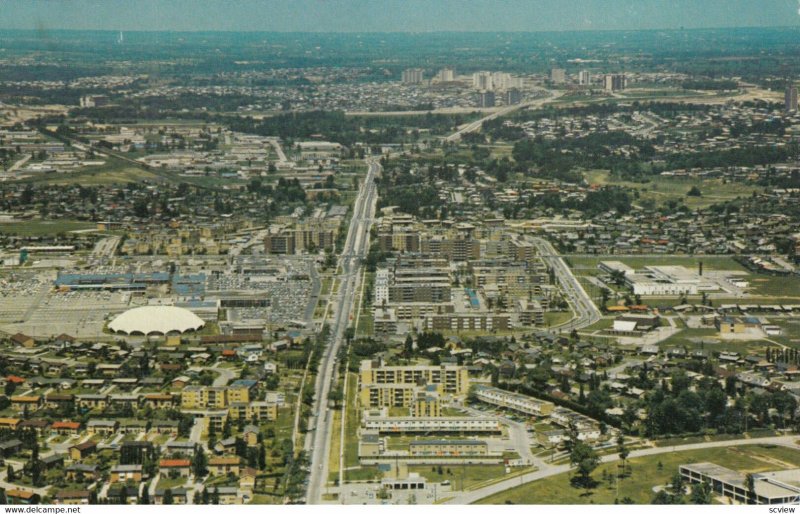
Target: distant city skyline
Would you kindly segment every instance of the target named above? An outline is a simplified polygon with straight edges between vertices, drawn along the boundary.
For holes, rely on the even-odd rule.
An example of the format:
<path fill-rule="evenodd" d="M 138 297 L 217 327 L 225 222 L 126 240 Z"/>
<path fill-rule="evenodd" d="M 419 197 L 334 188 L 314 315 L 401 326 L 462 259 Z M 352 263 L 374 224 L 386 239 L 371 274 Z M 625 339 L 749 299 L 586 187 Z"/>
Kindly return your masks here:
<path fill-rule="evenodd" d="M 0 28 L 42 30 L 215 31 L 346 32 L 520 31 L 627 30 L 740 27 L 800 26 L 799 0 L 458 0 L 168 0 L 3 0 Z"/>

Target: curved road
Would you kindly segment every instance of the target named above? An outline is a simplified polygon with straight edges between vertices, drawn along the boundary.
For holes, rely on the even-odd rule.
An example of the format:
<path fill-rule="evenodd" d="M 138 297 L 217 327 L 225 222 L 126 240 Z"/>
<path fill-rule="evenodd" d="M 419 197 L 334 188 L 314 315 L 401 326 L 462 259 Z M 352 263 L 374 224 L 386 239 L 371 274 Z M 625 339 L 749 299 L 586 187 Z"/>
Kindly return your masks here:
<path fill-rule="evenodd" d="M 452 498 L 442 503 L 451 504 L 468 504 L 476 502 L 494 494 L 569 471 L 571 467 L 568 463 L 555 466 L 550 466 L 530 473 L 505 480 L 474 491 L 463 493 L 458 493 Z M 750 439 L 741 439 L 722 441 L 716 441 L 675 446 L 649 448 L 631 451 L 628 459 L 645 456 L 676 452 L 720 447 L 754 445 L 759 444 L 773 444 L 800 450 L 798 442 L 798 435 L 777 437 Z M 619 456 L 615 453 L 600 457 L 601 462 L 606 463 L 619 460 Z"/>
<path fill-rule="evenodd" d="M 483 123 L 508 114 L 517 110 L 530 107 L 537 107 L 553 101 L 562 96 L 566 91 L 558 91 L 554 92 L 547 90 L 543 90 L 551 93 L 551 96 L 530 101 L 514 105 L 507 106 L 484 117 L 468 124 L 444 139 L 448 142 L 455 142 L 460 140 L 463 134 L 475 132 L 481 129 Z"/>

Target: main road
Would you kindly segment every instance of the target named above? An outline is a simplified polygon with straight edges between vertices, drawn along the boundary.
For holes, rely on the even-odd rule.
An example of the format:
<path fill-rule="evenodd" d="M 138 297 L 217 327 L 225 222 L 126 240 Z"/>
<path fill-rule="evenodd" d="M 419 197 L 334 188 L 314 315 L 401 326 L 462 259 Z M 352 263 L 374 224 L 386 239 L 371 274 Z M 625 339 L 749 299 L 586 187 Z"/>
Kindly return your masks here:
<path fill-rule="evenodd" d="M 307 503 L 320 504 L 322 491 L 328 477 L 329 455 L 332 431 L 332 412 L 328 406 L 328 395 L 336 380 L 337 356 L 345 336 L 345 332 L 350 322 L 355 300 L 357 283 L 362 267 L 362 262 L 369 250 L 369 236 L 376 206 L 377 194 L 374 178 L 381 166 L 375 161 L 369 161 L 367 174 L 354 204 L 352 220 L 349 227 L 345 244 L 339 259 L 339 288 L 335 299 L 331 299 L 335 308 L 329 337 L 319 364 L 315 385 L 315 397 L 312 421 L 313 430 L 308 433 L 306 439 L 306 447 L 311 453 L 311 465 L 307 496 Z"/>
<path fill-rule="evenodd" d="M 547 240 L 540 238 L 533 238 L 532 241 L 539 254 L 545 262 L 553 271 L 564 293 L 568 298 L 575 315 L 571 320 L 556 327 L 562 330 L 580 329 L 593 324 L 601 319 L 601 313 L 567 265 L 564 260 Z"/>
<path fill-rule="evenodd" d="M 492 120 L 499 117 L 507 115 L 517 110 L 530 107 L 537 107 L 553 101 L 562 96 L 566 91 L 558 91 L 554 92 L 542 89 L 546 92 L 551 94 L 550 96 L 514 105 L 507 106 L 488 115 L 466 125 L 444 139 L 448 142 L 455 142 L 460 140 L 463 134 L 475 132 L 481 129 L 484 122 Z"/>

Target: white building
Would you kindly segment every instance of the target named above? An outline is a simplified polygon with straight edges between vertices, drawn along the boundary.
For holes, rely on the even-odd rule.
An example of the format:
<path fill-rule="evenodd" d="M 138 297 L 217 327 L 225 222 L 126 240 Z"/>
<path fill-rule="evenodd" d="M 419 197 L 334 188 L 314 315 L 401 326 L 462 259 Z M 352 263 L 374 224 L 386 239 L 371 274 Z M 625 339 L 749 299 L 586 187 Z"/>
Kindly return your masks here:
<path fill-rule="evenodd" d="M 551 71 L 551 81 L 556 84 L 562 84 L 566 82 L 566 73 L 565 69 L 561 68 L 553 68 Z"/>
<path fill-rule="evenodd" d="M 440 70 L 437 74 L 437 80 L 440 82 L 451 82 L 455 80 L 455 72 L 453 68 L 446 67 Z"/>
<path fill-rule="evenodd" d="M 370 431 L 376 431 L 382 434 L 388 433 L 427 432 L 499 432 L 500 427 L 496 419 L 487 417 L 469 417 L 465 416 L 447 417 L 377 417 L 366 415 L 363 422 L 363 429 Z"/>
<path fill-rule="evenodd" d="M 535 416 L 547 416 L 553 409 L 553 404 L 549 402 L 541 400 L 528 396 L 492 387 L 477 385 L 474 390 L 476 398 L 483 402 Z"/>
<path fill-rule="evenodd" d="M 423 82 L 424 78 L 424 70 L 419 68 L 411 68 L 402 71 L 401 79 L 403 84 L 419 84 Z"/>
<path fill-rule="evenodd" d="M 472 78 L 473 88 L 480 90 L 490 91 L 494 89 L 493 78 L 492 73 L 487 71 L 481 71 L 473 73 Z"/>
<path fill-rule="evenodd" d="M 381 306 L 389 302 L 389 280 L 390 276 L 388 268 L 381 268 L 376 271 L 373 289 L 374 293 L 374 298 L 373 305 L 377 306 Z"/>

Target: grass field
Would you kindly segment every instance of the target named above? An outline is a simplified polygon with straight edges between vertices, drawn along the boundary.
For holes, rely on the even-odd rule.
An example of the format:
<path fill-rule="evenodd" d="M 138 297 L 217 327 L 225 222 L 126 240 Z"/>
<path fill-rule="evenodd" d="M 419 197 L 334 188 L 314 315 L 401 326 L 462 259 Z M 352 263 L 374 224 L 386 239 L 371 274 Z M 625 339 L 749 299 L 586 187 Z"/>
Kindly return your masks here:
<path fill-rule="evenodd" d="M 359 423 L 359 408 L 357 400 L 357 375 L 349 372 L 347 396 L 346 400 L 347 404 L 345 423 L 345 444 L 344 453 L 345 457 L 344 462 L 345 468 L 355 467 L 359 465 L 358 454 L 358 439 L 357 430 Z M 348 470 L 345 478 L 350 478 L 351 474 Z"/>
<path fill-rule="evenodd" d="M 363 274 L 364 285 L 359 291 L 358 297 L 360 302 L 360 310 L 358 314 L 358 323 L 355 332 L 356 336 L 368 336 L 374 334 L 374 325 L 372 305 L 368 298 L 362 295 L 361 290 L 365 294 L 373 288 L 375 273 L 371 272 L 367 272 Z"/>
<path fill-rule="evenodd" d="M 482 465 L 462 466 L 455 464 L 451 465 L 441 465 L 442 475 L 438 473 L 439 466 L 409 466 L 409 472 L 416 472 L 427 479 L 430 483 L 439 483 L 446 480 L 450 481 L 453 490 L 468 490 L 482 483 L 496 479 L 501 478 L 505 476 L 505 468 L 502 464 L 496 465 Z"/>
<path fill-rule="evenodd" d="M 602 318 L 597 322 L 581 330 L 581 332 L 591 332 L 599 330 L 604 330 L 611 329 L 613 326 L 614 318 Z"/>
<path fill-rule="evenodd" d="M 103 185 L 135 182 L 140 182 L 144 180 L 159 180 L 159 176 L 130 163 L 113 157 L 100 156 L 106 160 L 105 164 L 70 173 L 47 174 L 24 179 L 20 182 L 30 182 L 56 184 Z"/>
<path fill-rule="evenodd" d="M 338 480 L 341 446 L 341 431 L 342 415 L 341 410 L 338 409 L 333 411 L 333 421 L 331 435 L 331 442 L 328 461 L 328 470 L 330 474 L 330 481 Z"/>
<path fill-rule="evenodd" d="M 482 504 L 503 504 L 509 502 L 519 504 L 613 504 L 615 499 L 629 498 L 638 504 L 649 504 L 654 494 L 653 487 L 667 484 L 681 464 L 709 461 L 737 470 L 742 473 L 794 468 L 800 466 L 800 452 L 782 447 L 766 445 L 753 445 L 736 447 L 681 451 L 631 459 L 629 463 L 631 475 L 620 481 L 618 487 L 612 480 L 603 480 L 603 472 L 612 477 L 619 472 L 619 462 L 602 464 L 592 475 L 599 483 L 595 488 L 587 491 L 573 487 L 570 482 L 570 473 L 565 473 L 528 484 L 488 497 L 478 502 Z"/>
<path fill-rule="evenodd" d="M 570 320 L 573 316 L 573 312 L 545 312 L 544 315 L 545 324 L 548 326 L 553 326 L 557 325 L 562 324 Z"/>
<path fill-rule="evenodd" d="M 750 292 L 755 295 L 759 295 L 773 297 L 794 298 L 800 301 L 800 277 L 796 276 L 779 276 L 757 275 L 754 274 L 749 277 L 751 288 Z"/>
<path fill-rule="evenodd" d="M 748 271 L 730 256 L 710 255 L 653 255 L 631 256 L 603 256 L 581 255 L 568 255 L 564 256 L 573 267 L 583 269 L 596 269 L 598 264 L 603 261 L 619 261 L 636 269 L 646 266 L 657 266 L 678 265 L 697 270 L 699 262 L 703 262 L 704 270 L 735 271 Z"/>
<path fill-rule="evenodd" d="M 585 179 L 591 184 L 610 185 L 618 185 L 639 191 L 639 198 L 634 203 L 647 208 L 651 202 L 657 205 L 662 204 L 670 200 L 680 200 L 691 208 L 700 208 L 741 197 L 750 196 L 757 188 L 749 185 L 733 182 L 724 183 L 721 179 L 707 179 L 653 176 L 650 182 L 642 183 L 623 180 L 611 176 L 607 170 L 592 170 L 584 172 Z M 686 193 L 693 187 L 697 187 L 703 196 L 687 196 Z"/>
<path fill-rule="evenodd" d="M 0 223 L 0 233 L 7 234 L 16 234 L 20 236 L 37 236 L 52 235 L 66 233 L 77 230 L 83 230 L 96 228 L 96 223 L 90 222 L 65 220 L 49 221 L 36 220 L 34 221 L 26 221 L 7 223 Z"/>

